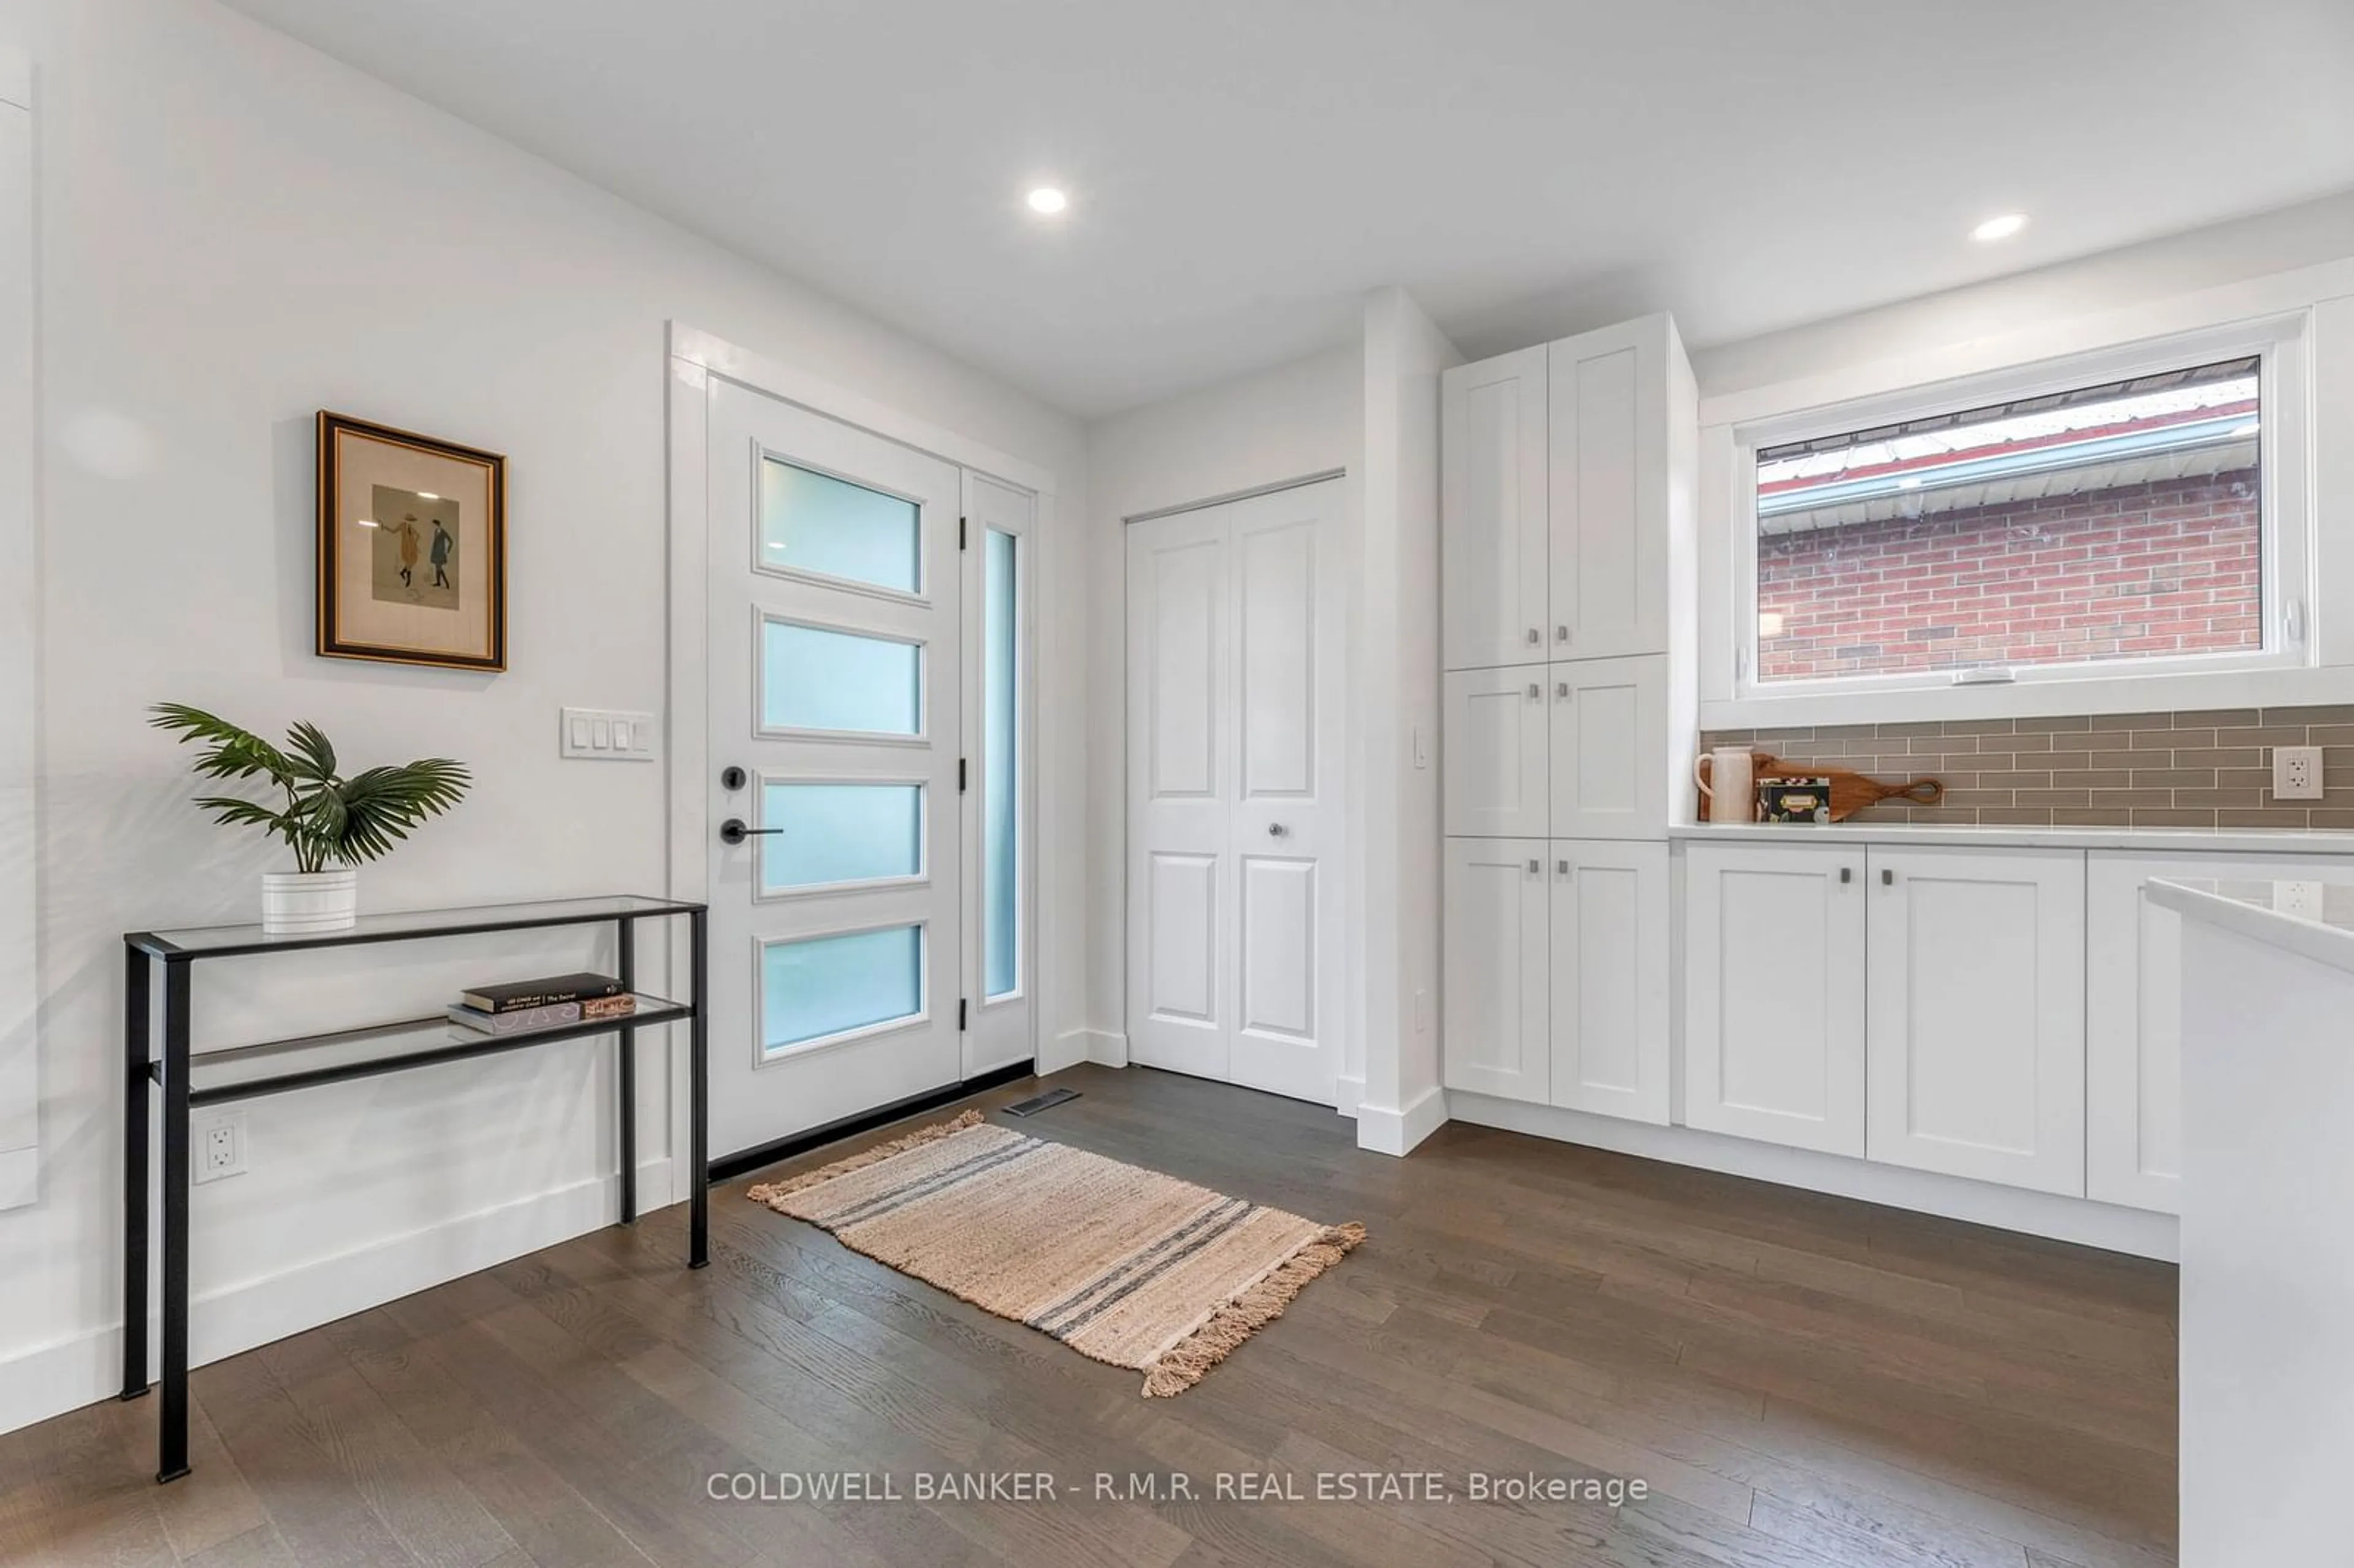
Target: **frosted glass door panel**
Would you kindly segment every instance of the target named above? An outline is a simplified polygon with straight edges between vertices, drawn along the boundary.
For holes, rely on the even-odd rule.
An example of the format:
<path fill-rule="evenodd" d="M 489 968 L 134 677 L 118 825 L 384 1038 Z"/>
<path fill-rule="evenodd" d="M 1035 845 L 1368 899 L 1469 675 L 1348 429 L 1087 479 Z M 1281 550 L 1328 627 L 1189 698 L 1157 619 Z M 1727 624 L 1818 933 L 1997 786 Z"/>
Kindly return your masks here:
<path fill-rule="evenodd" d="M 764 944 L 761 981 L 765 1049 L 773 1054 L 918 1014 L 923 1011 L 923 927 L 908 926 Z"/>
<path fill-rule="evenodd" d="M 815 574 L 914 595 L 920 588 L 920 511 L 916 503 L 765 456 L 761 461 L 759 554 L 761 567 Z"/>
<path fill-rule="evenodd" d="M 983 781 L 983 916 L 985 994 L 993 998 L 1016 991 L 1019 981 L 1019 713 L 1018 608 L 1015 536 L 992 528 L 984 532 L 983 637 L 983 713 L 985 774 Z"/>
<path fill-rule="evenodd" d="M 922 650 L 917 644 L 771 620 L 762 625 L 761 726 L 764 730 L 828 731 L 912 736 L 921 734 Z"/>
<path fill-rule="evenodd" d="M 760 825 L 777 832 L 759 840 L 763 893 L 794 892 L 829 885 L 915 877 L 923 874 L 922 788 L 917 784 L 797 782 L 764 784 Z"/>

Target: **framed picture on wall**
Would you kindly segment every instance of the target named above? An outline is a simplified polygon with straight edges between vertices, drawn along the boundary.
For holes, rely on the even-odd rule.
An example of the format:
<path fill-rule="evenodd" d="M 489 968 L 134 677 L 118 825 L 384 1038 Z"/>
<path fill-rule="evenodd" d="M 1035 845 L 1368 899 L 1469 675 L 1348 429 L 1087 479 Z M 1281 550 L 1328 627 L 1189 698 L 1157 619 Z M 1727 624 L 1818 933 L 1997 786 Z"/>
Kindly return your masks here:
<path fill-rule="evenodd" d="M 505 668 L 504 457 L 323 410 L 317 414 L 317 652 L 323 656 L 498 672 Z"/>

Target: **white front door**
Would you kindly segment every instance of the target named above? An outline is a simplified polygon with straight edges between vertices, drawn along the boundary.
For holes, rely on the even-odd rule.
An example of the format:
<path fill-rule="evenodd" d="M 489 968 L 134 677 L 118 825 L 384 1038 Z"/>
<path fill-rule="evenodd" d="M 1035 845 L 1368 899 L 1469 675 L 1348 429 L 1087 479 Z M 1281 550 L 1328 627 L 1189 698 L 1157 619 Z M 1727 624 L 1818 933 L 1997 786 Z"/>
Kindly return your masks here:
<path fill-rule="evenodd" d="M 1132 524 L 1129 531 L 1129 1033 L 1132 1061 L 1332 1104 L 1340 1048 L 1341 624 L 1331 522 L 1342 487 L 1329 481 Z"/>
<path fill-rule="evenodd" d="M 964 852 L 959 788 L 964 575 L 958 565 L 961 472 L 955 465 L 732 384 L 716 382 L 708 407 L 709 859 L 712 1150 L 720 1156 L 754 1149 L 959 1081 Z"/>

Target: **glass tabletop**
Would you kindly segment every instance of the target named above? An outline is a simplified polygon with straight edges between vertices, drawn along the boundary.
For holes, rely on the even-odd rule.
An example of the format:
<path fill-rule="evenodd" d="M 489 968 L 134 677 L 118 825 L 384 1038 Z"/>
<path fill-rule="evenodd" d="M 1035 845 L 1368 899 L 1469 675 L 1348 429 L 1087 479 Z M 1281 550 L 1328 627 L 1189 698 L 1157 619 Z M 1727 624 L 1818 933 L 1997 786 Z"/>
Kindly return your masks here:
<path fill-rule="evenodd" d="M 705 907 L 699 904 L 639 895 L 617 895 L 449 908 L 362 914 L 354 925 L 332 931 L 267 935 L 259 923 L 186 927 L 124 934 L 127 944 L 154 956 L 228 956 L 545 927 L 586 924 L 626 916 L 688 913 Z"/>

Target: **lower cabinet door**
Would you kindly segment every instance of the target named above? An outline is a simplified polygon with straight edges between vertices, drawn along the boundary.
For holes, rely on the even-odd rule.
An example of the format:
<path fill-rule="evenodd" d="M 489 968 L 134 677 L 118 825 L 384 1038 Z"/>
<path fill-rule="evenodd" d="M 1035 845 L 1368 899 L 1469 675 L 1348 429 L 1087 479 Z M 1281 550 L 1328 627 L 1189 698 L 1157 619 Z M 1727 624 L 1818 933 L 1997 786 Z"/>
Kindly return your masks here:
<path fill-rule="evenodd" d="M 1444 832 L 1447 835 L 1542 839 L 1549 834 L 1549 705 L 1545 670 L 1540 666 L 1445 673 L 1442 678 L 1442 770 Z"/>
<path fill-rule="evenodd" d="M 1865 853 L 1861 846 L 1693 844 L 1685 853 L 1684 1121 L 1698 1128 L 1860 1159 L 1865 1152 Z"/>
<path fill-rule="evenodd" d="M 2180 1039 L 2181 917 L 2148 900 L 2145 886 L 2155 877 L 2285 883 L 2317 902 L 2324 887 L 2354 884 L 2354 858 L 2094 853 L 2089 856 L 2087 894 L 2086 1196 L 2107 1202 L 2171 1213 L 2180 1213 L 2182 1115 Z"/>
<path fill-rule="evenodd" d="M 1887 849 L 1874 846 L 1869 853 L 1869 1156 L 1874 1160 L 2075 1196 L 2084 1194 L 2084 932 L 2085 855 L 2066 850 Z"/>
<path fill-rule="evenodd" d="M 1446 845 L 1443 898 L 1443 1078 L 1448 1088 L 1545 1104 L 1549 1098 L 1548 984 L 1549 863 L 1543 840 L 1449 839 Z"/>
<path fill-rule="evenodd" d="M 1550 845 L 1550 948 L 1551 1100 L 1555 1106 L 1666 1125 L 1670 1110 L 1668 850 L 1664 842 L 1555 841 Z"/>

